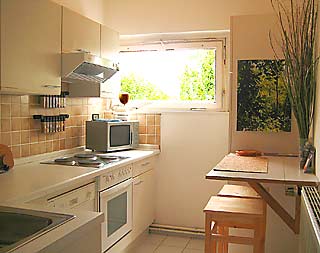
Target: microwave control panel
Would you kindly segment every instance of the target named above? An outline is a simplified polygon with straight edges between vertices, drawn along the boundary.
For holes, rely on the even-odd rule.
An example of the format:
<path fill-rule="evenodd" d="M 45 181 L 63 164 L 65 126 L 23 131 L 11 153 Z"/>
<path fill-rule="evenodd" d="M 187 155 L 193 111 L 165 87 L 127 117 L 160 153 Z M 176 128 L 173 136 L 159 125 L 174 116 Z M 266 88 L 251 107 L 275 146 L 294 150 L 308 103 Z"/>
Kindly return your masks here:
<path fill-rule="evenodd" d="M 129 165 L 117 168 L 99 177 L 99 189 L 100 191 L 111 187 L 130 178 L 132 178 L 133 173 L 132 164 Z"/>

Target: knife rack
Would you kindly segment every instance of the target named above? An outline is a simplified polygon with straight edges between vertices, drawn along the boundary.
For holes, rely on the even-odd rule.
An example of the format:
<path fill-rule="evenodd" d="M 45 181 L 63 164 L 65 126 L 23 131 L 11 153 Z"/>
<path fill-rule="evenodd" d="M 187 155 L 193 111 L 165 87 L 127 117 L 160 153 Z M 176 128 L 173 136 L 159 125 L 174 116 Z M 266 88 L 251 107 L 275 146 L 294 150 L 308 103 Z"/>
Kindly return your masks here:
<path fill-rule="evenodd" d="M 69 116 L 68 114 L 62 114 L 58 115 L 51 116 L 37 115 L 33 115 L 33 119 L 40 120 L 41 124 L 41 132 L 44 133 L 52 133 L 61 132 L 65 131 L 65 120 L 70 117 Z"/>
<path fill-rule="evenodd" d="M 65 108 L 66 106 L 66 96 L 69 95 L 69 92 L 61 92 L 61 94 L 59 95 L 41 95 L 39 98 L 41 107 L 46 108 Z"/>

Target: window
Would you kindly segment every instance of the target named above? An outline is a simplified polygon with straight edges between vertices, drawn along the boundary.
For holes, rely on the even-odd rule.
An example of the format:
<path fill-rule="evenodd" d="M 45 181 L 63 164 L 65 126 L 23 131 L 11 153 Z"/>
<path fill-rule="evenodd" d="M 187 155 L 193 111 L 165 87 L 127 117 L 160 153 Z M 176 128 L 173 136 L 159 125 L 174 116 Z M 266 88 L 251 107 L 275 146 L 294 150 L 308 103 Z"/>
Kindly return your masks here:
<path fill-rule="evenodd" d="M 172 42 L 168 43 L 126 47 L 120 54 L 120 61 L 121 91 L 130 93 L 130 98 L 129 107 L 141 107 L 175 109 L 191 109 L 206 108 L 210 109 L 217 108 L 221 108 L 222 102 L 223 72 L 223 40 L 219 41 L 214 41 L 191 42 Z"/>

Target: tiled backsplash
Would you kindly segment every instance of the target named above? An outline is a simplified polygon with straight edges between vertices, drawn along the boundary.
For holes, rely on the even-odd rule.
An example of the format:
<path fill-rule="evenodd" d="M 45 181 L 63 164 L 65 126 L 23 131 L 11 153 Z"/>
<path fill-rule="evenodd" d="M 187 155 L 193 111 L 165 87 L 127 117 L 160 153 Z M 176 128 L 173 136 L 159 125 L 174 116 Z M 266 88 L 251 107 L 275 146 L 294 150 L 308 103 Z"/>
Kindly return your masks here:
<path fill-rule="evenodd" d="M 14 158 L 22 157 L 55 151 L 72 148 L 84 145 L 85 139 L 85 121 L 91 118 L 91 113 L 98 113 L 103 116 L 107 109 L 107 99 L 99 98 L 67 98 L 67 105 L 65 108 L 47 109 L 41 108 L 38 96 L 22 96 L 0 95 L 1 114 L 0 117 L 1 122 L 0 127 L 0 143 L 10 146 L 13 152 Z M 141 144 L 156 144 L 160 145 L 160 115 L 156 114 L 138 114 L 131 117 L 139 120 L 140 124 L 139 135 Z M 49 133 L 45 134 L 40 131 L 41 126 L 39 120 L 34 120 L 31 116 L 36 114 L 49 115 L 70 114 L 70 118 L 66 120 L 66 131 L 58 133 Z"/>
<path fill-rule="evenodd" d="M 139 143 L 144 144 L 153 144 L 160 145 L 160 114 L 137 114 L 131 116 L 132 119 L 136 119 L 139 120 Z"/>

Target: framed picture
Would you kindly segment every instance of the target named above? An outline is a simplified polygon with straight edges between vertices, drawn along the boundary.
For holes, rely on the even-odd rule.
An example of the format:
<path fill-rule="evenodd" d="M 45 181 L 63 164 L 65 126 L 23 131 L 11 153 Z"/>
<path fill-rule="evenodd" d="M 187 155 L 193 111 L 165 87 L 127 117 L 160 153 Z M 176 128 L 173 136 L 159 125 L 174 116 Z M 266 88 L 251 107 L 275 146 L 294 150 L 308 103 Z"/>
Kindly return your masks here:
<path fill-rule="evenodd" d="M 287 91 L 282 78 L 284 67 L 284 60 L 238 60 L 238 74 L 237 97 L 237 131 L 253 131 L 276 132 L 291 132 L 291 108 Z"/>

